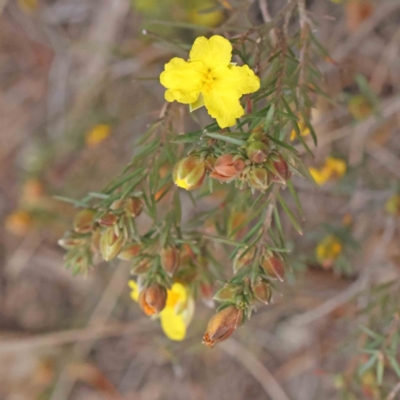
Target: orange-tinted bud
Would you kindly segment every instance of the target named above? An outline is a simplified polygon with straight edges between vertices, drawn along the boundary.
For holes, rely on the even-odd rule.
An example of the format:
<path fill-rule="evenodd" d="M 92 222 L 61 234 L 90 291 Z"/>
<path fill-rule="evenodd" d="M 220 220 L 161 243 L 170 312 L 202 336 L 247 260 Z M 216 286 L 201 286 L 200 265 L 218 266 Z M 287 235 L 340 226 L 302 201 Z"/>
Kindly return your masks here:
<path fill-rule="evenodd" d="M 73 223 L 74 230 L 79 233 L 87 233 L 91 231 L 93 227 L 93 224 L 95 215 L 95 211 L 90 209 L 86 209 L 77 213 L 75 216 Z"/>
<path fill-rule="evenodd" d="M 110 213 L 107 213 L 97 219 L 97 222 L 102 226 L 106 226 L 108 227 L 113 225 L 118 221 L 118 217 L 114 214 Z"/>
<path fill-rule="evenodd" d="M 130 197 L 126 202 L 125 206 L 125 210 L 130 216 L 134 218 L 140 215 L 143 209 L 143 203 L 140 199 L 135 197 Z"/>
<path fill-rule="evenodd" d="M 262 163 L 266 161 L 268 155 L 269 149 L 267 145 L 260 141 L 251 141 L 247 147 L 247 155 L 250 160 L 254 163 L 259 164 L 257 163 Z"/>
<path fill-rule="evenodd" d="M 162 249 L 161 254 L 161 265 L 165 272 L 166 272 L 171 278 L 179 266 L 180 260 L 180 250 L 174 247 L 169 247 L 167 248 Z"/>
<path fill-rule="evenodd" d="M 195 155 L 191 155 L 181 160 L 174 166 L 173 173 L 173 178 L 174 182 L 177 186 L 185 189 L 189 191 L 196 189 L 201 186 L 206 176 L 206 172 L 205 163 L 199 156 Z"/>
<path fill-rule="evenodd" d="M 255 189 L 256 190 L 265 191 L 268 187 L 270 183 L 269 176 L 267 170 L 266 170 L 262 168 L 259 167 L 251 169 L 248 175 L 248 182 L 251 188 Z"/>
<path fill-rule="evenodd" d="M 140 253 L 141 249 L 142 246 L 138 243 L 132 243 L 134 244 L 130 244 L 126 245 L 118 255 L 118 258 L 124 260 L 130 260 L 135 257 Z"/>
<path fill-rule="evenodd" d="M 257 299 L 265 304 L 269 304 L 270 301 L 272 296 L 272 291 L 269 283 L 266 281 L 259 278 L 252 287 L 252 288 L 254 295 Z"/>
<path fill-rule="evenodd" d="M 274 168 L 276 172 L 277 173 L 272 175 L 272 179 L 274 182 L 286 184 L 287 180 L 291 178 L 291 172 L 287 163 L 280 154 L 276 156 L 274 156 L 273 165 Z"/>
<path fill-rule="evenodd" d="M 281 281 L 283 281 L 285 273 L 285 270 L 284 265 L 281 258 L 278 255 L 271 253 L 262 256 L 261 261 L 261 266 L 268 275 Z"/>
<path fill-rule="evenodd" d="M 240 249 L 235 257 L 233 264 L 233 269 L 235 274 L 236 274 L 238 270 L 245 266 L 246 266 L 250 265 L 254 257 L 256 249 L 257 248 L 253 247 L 251 249 L 246 252 L 242 257 L 242 254 L 247 250 L 245 249 Z"/>
<path fill-rule="evenodd" d="M 216 345 L 215 344 L 226 339 L 232 335 L 232 334 L 242 321 L 243 311 L 239 309 L 232 305 L 225 308 L 213 316 L 208 323 L 207 330 L 203 337 L 203 343 L 212 348 Z"/>
<path fill-rule="evenodd" d="M 102 256 L 105 261 L 109 261 L 113 259 L 118 255 L 124 244 L 125 240 L 123 234 L 117 236 L 113 227 L 109 227 L 106 231 L 102 233 L 100 240 L 100 251 Z"/>
<path fill-rule="evenodd" d="M 215 161 L 214 171 L 209 175 L 213 178 L 218 179 L 222 181 L 228 181 L 235 178 L 239 173 L 243 171 L 246 165 L 243 159 L 235 157 L 231 154 L 226 154 L 221 156 Z"/>
<path fill-rule="evenodd" d="M 242 291 L 241 287 L 230 283 L 226 283 L 222 288 L 218 290 L 214 296 L 214 300 L 224 302 L 224 301 L 233 300 L 236 295 Z"/>
<path fill-rule="evenodd" d="M 157 284 L 153 284 L 146 288 L 140 292 L 138 302 L 140 306 L 146 315 L 151 316 L 149 315 L 157 314 L 163 310 L 166 304 L 167 295 L 167 291 L 164 287 Z"/>

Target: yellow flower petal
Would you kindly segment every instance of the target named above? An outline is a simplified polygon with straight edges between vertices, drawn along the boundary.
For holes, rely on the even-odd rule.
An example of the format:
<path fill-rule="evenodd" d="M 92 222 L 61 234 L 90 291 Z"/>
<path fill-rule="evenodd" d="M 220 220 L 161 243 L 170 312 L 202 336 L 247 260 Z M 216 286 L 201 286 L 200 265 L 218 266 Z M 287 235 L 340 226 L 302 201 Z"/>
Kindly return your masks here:
<path fill-rule="evenodd" d="M 339 255 L 341 254 L 342 250 L 342 245 L 340 241 L 333 235 L 329 235 L 322 240 L 318 245 L 316 249 L 316 254 L 318 261 L 322 263 L 328 261 L 332 261 L 336 260 Z"/>
<path fill-rule="evenodd" d="M 208 39 L 202 36 L 196 39 L 190 52 L 190 61 L 201 61 L 205 64 L 208 69 L 213 69 L 219 65 L 225 65 L 227 66 L 230 62 L 232 55 L 232 46 L 230 42 L 226 39 L 219 35 L 215 35 Z"/>
<path fill-rule="evenodd" d="M 128 283 L 128 286 L 132 289 L 130 295 L 133 300 L 137 302 L 139 297 L 139 289 L 137 284 L 134 280 L 130 280 Z"/>
<path fill-rule="evenodd" d="M 323 169 L 321 170 L 311 167 L 309 167 L 309 171 L 315 182 L 319 185 L 321 185 L 325 183 L 330 178 L 329 171 Z"/>
<path fill-rule="evenodd" d="M 162 85 L 168 89 L 165 94 L 165 98 L 168 102 L 177 101 L 184 104 L 189 104 L 197 101 L 202 87 L 203 78 L 206 71 L 205 65 L 201 62 L 187 62 L 180 58 L 173 58 L 170 62 L 165 65 L 165 69 L 160 76 L 160 81 Z"/>
<path fill-rule="evenodd" d="M 160 314 L 161 326 L 166 336 L 170 339 L 176 341 L 180 341 L 184 339 L 186 335 L 186 325 L 184 321 L 183 315 L 175 313 L 174 308 L 166 307 Z"/>
<path fill-rule="evenodd" d="M 187 290 L 184 285 L 181 284 L 176 282 L 172 285 L 171 289 L 167 291 L 167 297 L 166 308 L 171 308 L 175 310 L 177 312 L 181 312 L 187 300 Z"/>
<path fill-rule="evenodd" d="M 218 125 L 222 128 L 230 127 L 236 124 L 236 119 L 244 115 L 244 110 L 240 103 L 238 98 L 233 91 L 217 91 L 215 90 L 207 94 L 204 94 L 205 105 L 210 115 L 217 120 Z"/>

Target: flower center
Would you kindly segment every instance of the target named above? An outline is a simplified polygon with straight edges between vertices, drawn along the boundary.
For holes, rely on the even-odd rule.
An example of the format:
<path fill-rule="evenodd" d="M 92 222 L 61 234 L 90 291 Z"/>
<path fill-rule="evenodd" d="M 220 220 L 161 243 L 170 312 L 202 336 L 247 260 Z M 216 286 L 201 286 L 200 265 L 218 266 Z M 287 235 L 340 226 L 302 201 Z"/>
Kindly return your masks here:
<path fill-rule="evenodd" d="M 212 90 L 213 82 L 214 82 L 214 78 L 212 75 L 212 71 L 210 70 L 204 74 L 203 83 L 203 90 L 201 91 L 208 93 Z"/>

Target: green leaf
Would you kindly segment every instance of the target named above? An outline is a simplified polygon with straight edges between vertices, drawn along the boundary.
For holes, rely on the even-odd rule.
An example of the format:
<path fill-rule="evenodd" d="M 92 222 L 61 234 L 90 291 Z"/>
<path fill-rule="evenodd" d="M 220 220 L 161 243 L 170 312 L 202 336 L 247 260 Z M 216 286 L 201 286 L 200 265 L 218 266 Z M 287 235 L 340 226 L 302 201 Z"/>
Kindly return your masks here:
<path fill-rule="evenodd" d="M 373 331 L 365 326 L 361 325 L 359 325 L 359 328 L 366 333 L 366 334 L 375 339 L 378 339 L 384 342 L 385 338 L 384 336 L 377 333 Z"/>
<path fill-rule="evenodd" d="M 301 227 L 293 213 L 287 205 L 286 203 L 280 194 L 278 192 L 277 197 L 277 198 L 283 209 L 286 213 L 289 219 L 294 227 L 300 235 L 303 235 L 303 232 Z"/>
<path fill-rule="evenodd" d="M 169 142 L 173 143 L 192 143 L 200 141 L 202 137 L 203 131 L 199 130 L 199 131 L 190 132 L 185 134 L 176 136 Z"/>
<path fill-rule="evenodd" d="M 214 240 L 221 243 L 227 244 L 233 246 L 240 247 L 244 247 L 248 245 L 245 243 L 239 242 L 232 240 L 224 238 L 222 238 L 210 235 L 203 234 L 202 237 L 206 238 L 204 239 Z"/>
<path fill-rule="evenodd" d="M 272 103 L 265 118 L 264 125 L 264 131 L 266 132 L 272 124 L 275 111 L 275 105 L 273 104 Z"/>
<path fill-rule="evenodd" d="M 383 381 L 384 367 L 384 358 L 382 354 L 381 357 L 378 357 L 378 361 L 376 367 L 377 381 L 378 385 L 381 385 Z"/>
<path fill-rule="evenodd" d="M 298 196 L 296 191 L 291 180 L 288 180 L 287 182 L 287 186 L 295 202 L 297 209 L 299 212 L 304 222 L 305 218 L 301 203 Z"/>
<path fill-rule="evenodd" d="M 372 368 L 375 363 L 378 359 L 378 354 L 375 353 L 375 354 L 371 356 L 369 360 L 358 369 L 358 373 L 360 377 L 361 376 L 370 369 Z"/>
<path fill-rule="evenodd" d="M 395 372 L 400 379 L 400 366 L 396 359 L 392 356 L 388 356 L 389 361 Z"/>
<path fill-rule="evenodd" d="M 210 137 L 215 139 L 224 141 L 228 143 L 234 144 L 240 146 L 242 146 L 246 144 L 246 141 L 242 140 L 240 140 L 231 136 L 216 133 L 212 133 L 206 132 L 205 134 Z"/>

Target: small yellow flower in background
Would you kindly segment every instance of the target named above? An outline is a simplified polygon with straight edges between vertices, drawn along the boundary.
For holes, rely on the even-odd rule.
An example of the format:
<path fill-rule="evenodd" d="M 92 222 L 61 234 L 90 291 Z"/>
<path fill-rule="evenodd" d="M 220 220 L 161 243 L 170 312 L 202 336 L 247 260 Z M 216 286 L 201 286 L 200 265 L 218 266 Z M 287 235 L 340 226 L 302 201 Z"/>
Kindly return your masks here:
<path fill-rule="evenodd" d="M 303 137 L 308 135 L 310 134 L 310 130 L 308 127 L 305 123 L 303 119 L 300 119 L 298 123 L 299 128 L 301 136 Z M 292 141 L 296 139 L 297 135 L 297 134 L 296 130 L 293 129 L 291 133 L 291 135 L 290 140 Z"/>
<path fill-rule="evenodd" d="M 316 249 L 316 255 L 318 262 L 320 262 L 324 268 L 330 268 L 342 252 L 343 247 L 341 242 L 333 235 L 329 235 L 323 239 L 318 245 Z"/>
<path fill-rule="evenodd" d="M 7 216 L 5 220 L 5 228 L 10 232 L 17 235 L 23 235 L 27 234 L 33 225 L 33 221 L 31 215 L 27 211 L 23 210 L 17 210 Z"/>
<path fill-rule="evenodd" d="M 95 126 L 89 131 L 88 131 L 85 137 L 85 142 L 88 147 L 94 147 L 105 140 L 111 133 L 111 128 L 109 125 L 105 124 L 99 124 Z"/>
<path fill-rule="evenodd" d="M 160 82 L 166 88 L 165 99 L 169 102 L 177 101 L 184 104 L 189 104 L 192 111 L 205 105 L 209 114 L 216 119 L 221 129 L 235 125 L 236 119 L 244 115 L 244 110 L 239 101 L 242 95 L 252 93 L 258 90 L 260 86 L 260 80 L 247 65 L 239 66 L 231 64 L 232 52 L 232 45 L 228 40 L 220 36 L 216 35 L 210 38 L 200 37 L 196 39 L 190 52 L 189 61 L 175 57 L 165 65 L 165 69 L 160 76 Z"/>
<path fill-rule="evenodd" d="M 189 294 L 188 288 L 180 283 L 175 282 L 172 286 L 170 290 L 167 290 L 167 299 L 165 307 L 159 314 L 162 329 L 168 338 L 175 341 L 182 341 L 186 336 L 186 330 L 192 318 L 194 310 L 194 303 L 193 299 Z M 131 289 L 131 298 L 137 302 L 139 297 L 139 289 L 137 283 L 131 279 L 128 284 Z"/>
<path fill-rule="evenodd" d="M 320 168 L 316 168 L 310 167 L 309 171 L 311 175 L 317 184 L 322 185 L 328 181 L 341 178 L 346 172 L 347 168 L 346 164 L 344 160 L 332 157 L 328 157 Z"/>
<path fill-rule="evenodd" d="M 400 215 L 400 194 L 398 194 L 393 196 L 386 202 L 385 207 L 385 209 L 388 214 L 396 215 Z"/>
<path fill-rule="evenodd" d="M 188 14 L 187 16 L 189 21 L 197 25 L 208 27 L 214 27 L 221 23 L 224 17 L 224 13 L 220 10 L 216 10 L 208 12 L 201 12 L 213 6 L 212 2 L 201 1 L 200 4 L 196 5 L 192 8 L 188 10 Z"/>
<path fill-rule="evenodd" d="M 362 120 L 368 117 L 372 114 L 373 110 L 373 107 L 370 101 L 363 95 L 357 95 L 352 97 L 351 97 L 348 104 L 348 109 L 353 118 L 357 120 Z"/>
<path fill-rule="evenodd" d="M 36 0 L 18 0 L 18 5 L 21 10 L 22 11 L 28 14 L 32 14 L 33 13 L 37 10 L 38 6 L 38 1 Z"/>

